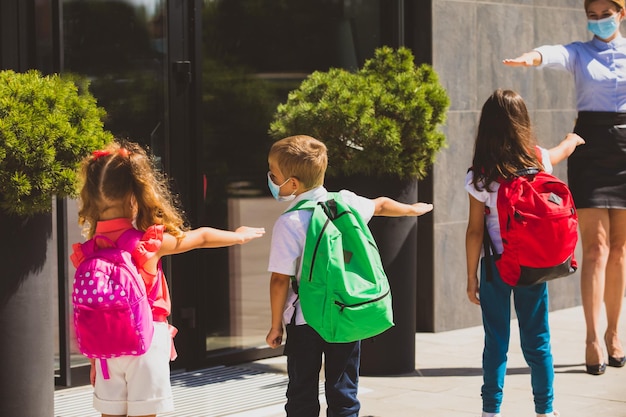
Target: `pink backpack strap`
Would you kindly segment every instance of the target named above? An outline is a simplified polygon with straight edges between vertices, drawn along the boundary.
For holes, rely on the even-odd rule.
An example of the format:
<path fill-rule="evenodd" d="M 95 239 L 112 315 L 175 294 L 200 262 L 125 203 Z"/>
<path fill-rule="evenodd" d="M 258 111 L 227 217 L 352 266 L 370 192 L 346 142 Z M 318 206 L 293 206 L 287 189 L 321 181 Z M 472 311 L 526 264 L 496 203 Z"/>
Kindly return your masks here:
<path fill-rule="evenodd" d="M 83 243 L 80 247 L 84 258 L 86 258 L 90 256 L 100 248 L 97 244 L 97 241 L 100 240 L 106 241 L 109 246 L 115 246 L 115 243 L 110 239 L 105 236 L 101 235 L 95 235 L 95 236 Z"/>
<path fill-rule="evenodd" d="M 108 369 L 107 360 L 105 359 L 99 359 L 101 366 L 102 373 L 103 379 L 107 380 L 110 379 L 109 371 Z"/>
<path fill-rule="evenodd" d="M 81 245 L 81 249 L 84 257 L 88 257 L 102 247 L 118 247 L 126 250 L 132 253 L 132 251 L 136 248 L 141 236 L 139 236 L 133 244 L 134 237 L 128 232 L 134 231 L 134 229 L 130 229 L 126 231 L 119 237 L 116 243 L 106 236 L 102 235 L 95 235 L 90 239 Z M 98 246 L 98 241 L 105 242 L 105 246 Z"/>
<path fill-rule="evenodd" d="M 135 229 L 128 229 L 122 233 L 114 244 L 119 248 L 123 249 L 131 253 L 136 249 L 144 233 Z"/>
<path fill-rule="evenodd" d="M 145 233 L 139 230 L 135 229 L 128 229 L 119 236 L 115 244 L 119 248 L 124 249 L 128 251 L 132 254 L 136 250 L 142 239 Z M 153 286 L 149 294 L 147 294 L 151 305 L 157 297 L 160 289 L 160 280 L 156 280 L 158 281 Z M 159 262 L 159 268 L 161 268 L 160 261 Z"/>

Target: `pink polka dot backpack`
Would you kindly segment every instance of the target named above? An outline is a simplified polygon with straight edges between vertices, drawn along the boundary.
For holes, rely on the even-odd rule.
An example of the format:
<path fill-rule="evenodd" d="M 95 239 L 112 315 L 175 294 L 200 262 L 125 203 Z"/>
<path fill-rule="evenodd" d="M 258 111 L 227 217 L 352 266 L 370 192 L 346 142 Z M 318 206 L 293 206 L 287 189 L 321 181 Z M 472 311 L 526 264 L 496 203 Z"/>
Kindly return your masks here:
<path fill-rule="evenodd" d="M 76 336 L 79 349 L 83 355 L 100 360 L 104 379 L 109 379 L 108 369 L 106 359 L 122 356 L 132 355 L 136 356 L 144 354 L 151 345 L 154 329 L 151 307 L 152 301 L 146 291 L 145 283 L 131 256 L 143 234 L 140 230 L 128 229 L 114 242 L 105 236 L 97 235 L 80 246 L 85 259 L 78 265 L 75 275 L 72 295 Z M 104 247 L 98 247 L 97 242 L 104 243 Z"/>

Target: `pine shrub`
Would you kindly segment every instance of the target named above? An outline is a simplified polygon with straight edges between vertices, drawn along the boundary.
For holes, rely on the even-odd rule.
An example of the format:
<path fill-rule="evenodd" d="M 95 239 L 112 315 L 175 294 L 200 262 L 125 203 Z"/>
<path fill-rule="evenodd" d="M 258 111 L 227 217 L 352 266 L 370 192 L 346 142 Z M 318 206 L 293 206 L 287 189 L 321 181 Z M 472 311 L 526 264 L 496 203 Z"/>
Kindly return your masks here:
<path fill-rule="evenodd" d="M 363 67 L 354 73 L 342 69 L 332 68 L 326 72 L 318 71 L 313 73 L 300 84 L 299 88 L 290 92 L 286 103 L 278 106 L 269 130 L 270 135 L 276 139 L 299 134 L 306 134 L 321 140 L 327 145 L 329 156 L 328 175 L 362 175 L 396 177 L 400 179 L 423 178 L 434 161 L 437 153 L 445 144 L 445 137 L 438 127 L 445 121 L 449 98 L 432 67 L 426 64 L 415 66 L 412 52 L 404 47 L 397 49 L 382 47 L 376 50 L 374 57 L 366 61 Z"/>
<path fill-rule="evenodd" d="M 87 90 L 87 85 L 78 86 L 73 80 L 56 75 L 44 76 L 33 70 L 23 73 L 6 70 L 0 72 L 0 209 L 10 214 L 26 216 L 51 210 L 51 196 L 75 196 L 77 191 L 78 167 L 81 160 L 92 151 L 102 147 L 113 139 L 111 134 L 103 129 L 104 110 L 98 107 L 95 99 Z"/>

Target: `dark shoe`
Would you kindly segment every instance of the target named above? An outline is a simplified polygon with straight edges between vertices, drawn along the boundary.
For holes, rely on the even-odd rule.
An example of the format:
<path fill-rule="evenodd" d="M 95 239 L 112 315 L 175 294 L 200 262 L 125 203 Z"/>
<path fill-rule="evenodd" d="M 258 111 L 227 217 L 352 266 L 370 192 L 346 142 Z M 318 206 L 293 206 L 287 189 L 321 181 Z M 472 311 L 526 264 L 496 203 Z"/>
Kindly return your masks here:
<path fill-rule="evenodd" d="M 620 358 L 614 357 L 609 355 L 608 360 L 608 365 L 612 367 L 623 367 L 626 363 L 626 356 Z"/>
<path fill-rule="evenodd" d="M 586 364 L 586 371 L 588 374 L 595 375 L 601 375 L 605 373 L 606 368 L 607 364 L 605 363 L 601 363 L 603 364 L 594 365 L 590 365 Z"/>
<path fill-rule="evenodd" d="M 607 340 L 608 333 L 605 333 L 604 338 L 607 347 L 607 351 L 609 360 L 608 361 L 608 365 L 612 367 L 623 367 L 626 363 L 626 356 L 622 356 L 620 357 L 616 356 L 612 356 L 610 351 L 612 347 L 614 351 L 613 353 L 620 352 L 623 354 L 623 350 L 621 347 L 621 343 L 619 343 L 619 339 L 617 337 L 612 341 L 617 340 L 617 345 L 613 346 L 608 338 Z"/>

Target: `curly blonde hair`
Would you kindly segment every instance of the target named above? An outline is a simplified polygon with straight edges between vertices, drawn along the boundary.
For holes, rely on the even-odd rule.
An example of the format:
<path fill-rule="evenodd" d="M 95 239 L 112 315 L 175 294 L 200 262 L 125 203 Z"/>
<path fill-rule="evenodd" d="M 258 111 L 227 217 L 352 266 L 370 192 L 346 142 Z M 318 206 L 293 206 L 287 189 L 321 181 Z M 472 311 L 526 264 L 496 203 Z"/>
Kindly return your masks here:
<path fill-rule="evenodd" d="M 178 203 L 171 192 L 164 175 L 156 167 L 153 159 L 138 143 L 117 141 L 112 143 L 102 150 L 97 151 L 83 160 L 81 168 L 81 187 L 79 205 L 79 225 L 83 226 L 85 234 L 90 238 L 95 234 L 96 226 L 103 211 L 117 203 L 135 200 L 137 205 L 135 221 L 137 229 L 145 231 L 149 227 L 156 224 L 165 226 L 165 231 L 180 239 L 188 229 L 181 212 L 177 209 Z"/>

